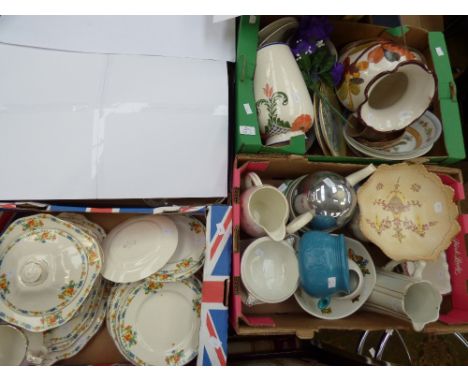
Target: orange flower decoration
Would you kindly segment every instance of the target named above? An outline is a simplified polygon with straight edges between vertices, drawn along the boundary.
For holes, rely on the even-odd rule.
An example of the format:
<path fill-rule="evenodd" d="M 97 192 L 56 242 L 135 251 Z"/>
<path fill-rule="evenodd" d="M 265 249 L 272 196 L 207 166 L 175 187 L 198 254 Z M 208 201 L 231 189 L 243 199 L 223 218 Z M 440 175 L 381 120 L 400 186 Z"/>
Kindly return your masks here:
<path fill-rule="evenodd" d="M 402 56 L 405 56 L 408 60 L 412 60 L 416 59 L 415 55 L 410 51 L 401 46 L 398 45 L 391 42 L 384 42 L 374 49 L 368 53 L 368 60 L 373 63 L 378 63 L 385 57 L 390 61 L 399 61 Z"/>
<path fill-rule="evenodd" d="M 264 93 L 267 98 L 271 98 L 273 94 L 273 87 L 272 87 L 267 83 L 263 89 L 264 91 Z"/>
<path fill-rule="evenodd" d="M 302 114 L 297 117 L 294 121 L 291 128 L 292 131 L 297 131 L 302 130 L 303 132 L 307 132 L 312 126 L 312 118 L 310 115 L 306 114 Z"/>

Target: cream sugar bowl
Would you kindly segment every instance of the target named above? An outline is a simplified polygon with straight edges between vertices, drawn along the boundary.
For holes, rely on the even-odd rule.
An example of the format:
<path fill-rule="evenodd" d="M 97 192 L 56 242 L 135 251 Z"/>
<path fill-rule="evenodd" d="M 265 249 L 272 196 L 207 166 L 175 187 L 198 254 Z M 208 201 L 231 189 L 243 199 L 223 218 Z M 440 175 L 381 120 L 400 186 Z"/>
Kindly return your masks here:
<path fill-rule="evenodd" d="M 25 334 L 18 328 L 11 325 L 2 324 L 0 320 L 0 366 L 18 366 L 25 362 L 28 348 L 28 340 Z"/>
<path fill-rule="evenodd" d="M 339 61 L 344 64 L 344 74 L 343 81 L 337 89 L 337 95 L 342 104 L 349 110 L 357 113 L 358 118 L 367 126 L 380 132 L 388 132 L 403 129 L 421 117 L 430 105 L 434 96 L 436 85 L 435 76 L 424 63 L 422 56 L 413 50 L 385 40 L 363 40 L 348 45 L 342 52 Z"/>

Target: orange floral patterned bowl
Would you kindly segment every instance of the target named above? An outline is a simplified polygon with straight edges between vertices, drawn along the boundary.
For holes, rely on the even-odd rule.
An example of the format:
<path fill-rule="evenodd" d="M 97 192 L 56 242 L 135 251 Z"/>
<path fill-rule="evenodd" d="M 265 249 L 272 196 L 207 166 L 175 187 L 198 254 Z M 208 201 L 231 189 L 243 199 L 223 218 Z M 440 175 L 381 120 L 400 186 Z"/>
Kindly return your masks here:
<path fill-rule="evenodd" d="M 366 238 L 381 248 L 384 253 L 393 260 L 434 260 L 447 248 L 460 229 L 457 219 L 458 213 L 457 207 L 453 201 L 453 191 L 450 187 L 443 185 L 439 177 L 429 171 L 422 165 L 409 165 L 405 163 L 394 165 L 380 165 L 374 173 L 358 190 L 358 202 L 361 215 L 359 225 L 361 231 Z"/>
<path fill-rule="evenodd" d="M 367 40 L 356 42 L 344 48 L 339 60 L 344 66 L 343 80 L 337 90 L 337 95 L 341 103 L 349 110 L 355 112 L 363 124 L 379 132 L 388 132 L 403 129 L 419 118 L 427 109 L 431 103 L 435 93 L 436 85 L 435 77 L 423 61 L 421 55 L 413 50 L 385 40 Z"/>

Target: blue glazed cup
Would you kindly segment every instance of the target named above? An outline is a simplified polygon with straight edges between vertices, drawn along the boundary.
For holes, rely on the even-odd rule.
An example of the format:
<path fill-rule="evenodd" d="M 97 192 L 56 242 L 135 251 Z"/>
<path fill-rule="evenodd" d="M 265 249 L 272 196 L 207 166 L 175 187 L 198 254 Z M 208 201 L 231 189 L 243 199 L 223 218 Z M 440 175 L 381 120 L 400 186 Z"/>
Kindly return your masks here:
<path fill-rule="evenodd" d="M 300 283 L 303 289 L 310 295 L 321 299 L 319 302 L 320 308 L 325 308 L 329 305 L 331 296 L 338 293 L 346 294 L 350 294 L 349 277 L 349 267 L 344 235 L 333 235 L 320 231 L 308 231 L 300 238 L 298 256 Z"/>

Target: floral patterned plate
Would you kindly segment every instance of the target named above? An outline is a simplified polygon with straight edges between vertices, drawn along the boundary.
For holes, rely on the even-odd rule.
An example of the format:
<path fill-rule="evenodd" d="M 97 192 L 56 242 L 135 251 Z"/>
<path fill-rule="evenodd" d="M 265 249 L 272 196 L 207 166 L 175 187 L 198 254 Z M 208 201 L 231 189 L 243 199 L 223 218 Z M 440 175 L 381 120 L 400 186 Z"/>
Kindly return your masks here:
<path fill-rule="evenodd" d="M 198 350 L 198 340 L 200 324 L 201 291 L 199 282 L 195 277 L 178 282 L 168 283 L 158 283 L 148 280 L 141 282 L 130 290 L 124 303 L 119 306 L 115 326 L 119 346 L 127 360 L 137 365 L 183 365 L 188 363 L 196 357 Z"/>
<path fill-rule="evenodd" d="M 192 217 L 181 215 L 171 215 L 170 217 L 176 225 L 178 232 L 178 242 L 177 247 L 173 255 L 165 266 L 158 272 L 150 276 L 155 281 L 175 281 L 182 278 L 186 278 L 192 275 L 203 265 L 206 245 L 206 237 L 204 225 L 197 219 Z"/>
<path fill-rule="evenodd" d="M 362 233 L 372 242 L 381 248 L 386 255 L 395 261 L 412 260 L 434 260 L 447 248 L 460 229 L 457 219 L 458 209 L 453 200 L 454 190 L 443 184 L 437 175 L 428 171 L 423 165 L 409 165 L 405 163 L 392 165 L 380 165 L 368 180 L 357 191 L 358 203 L 361 216 L 359 226 Z"/>
<path fill-rule="evenodd" d="M 65 349 L 75 342 L 92 324 L 95 317 L 102 298 L 103 298 L 106 282 L 100 275 L 94 286 L 92 291 L 72 319 L 63 325 L 45 332 L 44 337 L 45 343 L 49 350 L 56 352 Z"/>
<path fill-rule="evenodd" d="M 332 297 L 330 304 L 327 308 L 321 309 L 319 305 L 320 298 L 311 296 L 300 287 L 296 292 L 294 296 L 299 305 L 308 313 L 314 316 L 322 319 L 333 320 L 344 318 L 349 316 L 357 311 L 365 302 L 369 297 L 374 288 L 376 281 L 376 270 L 372 258 L 366 249 L 359 241 L 345 237 L 346 246 L 348 250 L 348 255 L 351 260 L 355 261 L 362 271 L 364 278 L 364 286 L 360 295 L 353 299 L 337 299 Z M 351 286 L 354 280 L 351 276 L 350 280 Z"/>
<path fill-rule="evenodd" d="M 70 342 L 69 346 L 58 351 L 50 351 L 41 364 L 46 366 L 51 365 L 61 360 L 71 358 L 82 350 L 96 334 L 103 324 L 106 317 L 108 301 L 108 297 L 110 290 L 110 284 L 103 280 L 102 290 L 99 298 L 95 303 L 91 311 L 94 313 L 90 325 L 89 325 L 79 333 L 79 335 L 75 340 Z"/>
<path fill-rule="evenodd" d="M 371 157 L 389 160 L 407 160 L 425 155 L 431 150 L 435 142 L 440 138 L 442 131 L 442 126 L 439 120 L 433 113 L 426 111 L 423 116 L 408 127 L 402 137 L 389 147 L 381 148 L 369 147 L 360 142 L 349 135 L 345 125 L 343 132 L 347 143 L 353 148 L 361 153 Z"/>
<path fill-rule="evenodd" d="M 40 214 L 19 219 L 10 225 L 0 239 L 0 318 L 11 323 L 33 332 L 40 332 L 57 327 L 70 320 L 83 303 L 90 292 L 101 269 L 101 251 L 95 240 L 77 227 L 51 215 Z"/>
<path fill-rule="evenodd" d="M 102 273 L 105 278 L 111 281 L 119 283 L 125 283 L 139 281 L 157 272 L 164 267 L 173 255 L 178 245 L 178 231 L 175 223 L 168 216 L 156 215 L 154 216 L 146 216 L 129 219 L 115 227 L 104 240 L 103 247 L 105 257 L 105 261 Z"/>
<path fill-rule="evenodd" d="M 68 221 L 80 227 L 91 236 L 93 236 L 97 239 L 99 243 L 103 242 L 106 236 L 105 230 L 99 225 L 89 220 L 84 216 L 80 214 L 72 213 L 62 213 L 56 216 L 63 220 Z"/>

